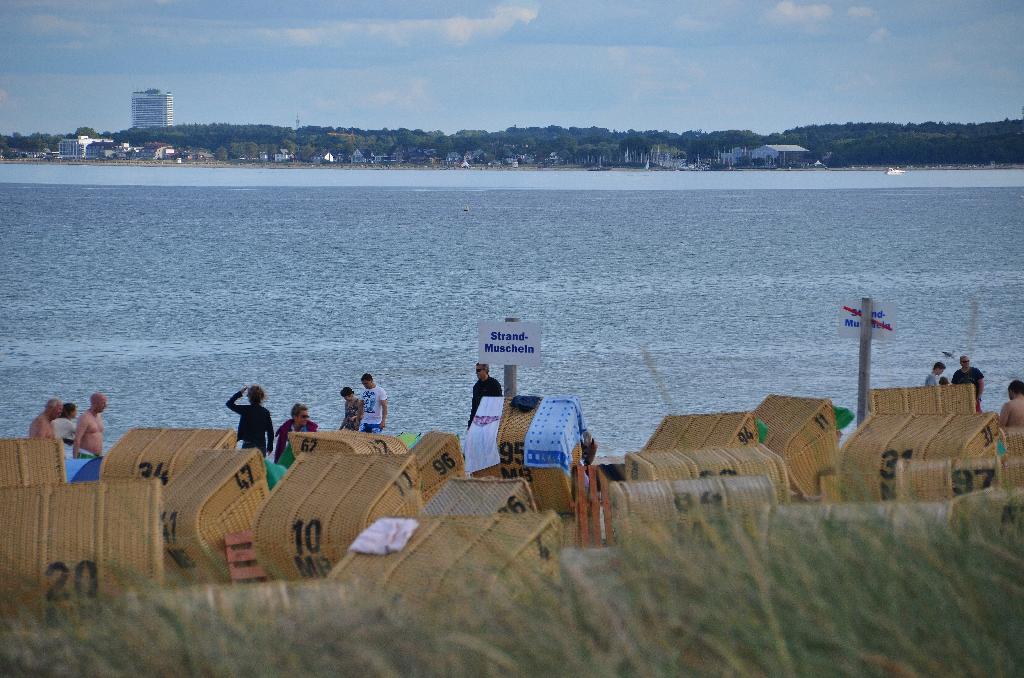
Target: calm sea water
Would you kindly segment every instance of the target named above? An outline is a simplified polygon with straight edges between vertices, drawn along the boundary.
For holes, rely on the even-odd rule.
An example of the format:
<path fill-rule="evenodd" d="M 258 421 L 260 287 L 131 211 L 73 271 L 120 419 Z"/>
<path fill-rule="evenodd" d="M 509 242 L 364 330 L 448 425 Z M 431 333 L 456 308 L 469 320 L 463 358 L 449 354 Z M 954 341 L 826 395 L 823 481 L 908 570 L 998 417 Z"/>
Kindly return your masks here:
<path fill-rule="evenodd" d="M 223 404 L 244 382 L 265 386 L 276 425 L 285 419 L 293 402 L 307 402 L 320 426 L 338 427 L 343 409 L 338 390 L 369 370 L 390 394 L 392 431 L 463 430 L 468 416 L 478 320 L 519 316 L 544 326 L 543 368 L 520 370 L 520 393 L 579 394 L 604 451 L 620 451 L 641 446 L 664 414 L 753 408 L 768 393 L 825 396 L 853 410 L 856 399 L 857 341 L 837 336 L 839 302 L 865 295 L 896 305 L 897 338 L 874 346 L 874 386 L 917 385 L 943 353 L 969 351 L 989 383 L 983 405 L 998 410 L 1010 378 L 1024 378 L 1024 264 L 1024 171 L 911 172 L 900 178 L 873 172 L 624 173 L 271 170 L 0 165 L 0 437 L 25 435 L 29 421 L 52 395 L 84 404 L 97 388 L 109 394 L 108 445 L 134 426 L 234 426 L 237 419 Z"/>

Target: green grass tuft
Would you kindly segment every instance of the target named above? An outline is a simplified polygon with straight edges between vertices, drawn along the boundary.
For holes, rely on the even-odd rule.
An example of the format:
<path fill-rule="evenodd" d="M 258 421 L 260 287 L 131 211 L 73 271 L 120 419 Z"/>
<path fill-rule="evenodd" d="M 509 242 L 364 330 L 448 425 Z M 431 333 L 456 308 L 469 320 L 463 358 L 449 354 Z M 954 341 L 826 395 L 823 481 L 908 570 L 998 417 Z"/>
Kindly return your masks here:
<path fill-rule="evenodd" d="M 538 580 L 525 589 L 417 604 L 386 594 L 326 582 L 153 590 L 0 619 L 0 670 L 5 675 L 265 676 L 272 675 L 582 675 L 593 676 L 705 674 L 833 676 L 1021 675 L 1024 667 L 1024 587 L 1019 583 L 1024 561 L 1024 541 L 1016 534 L 959 534 L 937 525 L 894 531 L 876 522 L 825 521 L 814 528 L 774 529 L 768 537 L 744 523 L 724 523 L 696 534 L 649 529 L 636 531 L 625 545 L 611 549 L 563 552 L 561 581 Z"/>

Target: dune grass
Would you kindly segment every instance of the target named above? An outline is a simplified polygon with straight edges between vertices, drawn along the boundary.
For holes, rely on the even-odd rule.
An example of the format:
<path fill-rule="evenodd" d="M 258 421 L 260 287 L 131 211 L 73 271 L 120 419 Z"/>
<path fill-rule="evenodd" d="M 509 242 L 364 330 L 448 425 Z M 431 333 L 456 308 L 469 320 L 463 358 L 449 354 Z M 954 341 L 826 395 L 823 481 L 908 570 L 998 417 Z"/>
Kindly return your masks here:
<path fill-rule="evenodd" d="M 799 526 L 765 535 L 744 523 L 723 523 L 695 534 L 643 528 L 616 549 L 563 552 L 560 581 L 538 580 L 516 592 L 497 590 L 424 604 L 329 582 L 153 590 L 0 619 L 0 670 L 5 675 L 263 676 L 268 675 L 673 675 L 686 674 L 846 676 L 1019 675 L 1024 669 L 1024 587 L 1024 542 L 1017 533 L 959 534 L 938 526 L 897 532 L 871 521 L 862 523 L 826 522 L 811 530 Z"/>

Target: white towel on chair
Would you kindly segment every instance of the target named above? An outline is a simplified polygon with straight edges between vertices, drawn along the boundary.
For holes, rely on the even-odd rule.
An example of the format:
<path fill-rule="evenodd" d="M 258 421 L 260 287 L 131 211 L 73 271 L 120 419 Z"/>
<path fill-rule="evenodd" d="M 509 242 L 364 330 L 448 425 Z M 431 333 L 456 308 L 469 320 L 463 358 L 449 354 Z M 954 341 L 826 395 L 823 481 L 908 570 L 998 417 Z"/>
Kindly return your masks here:
<path fill-rule="evenodd" d="M 487 396 L 482 398 L 472 422 L 463 440 L 463 453 L 465 461 L 465 470 L 467 474 L 496 465 L 500 463 L 497 441 L 497 436 L 504 405 L 504 398 Z"/>
<path fill-rule="evenodd" d="M 354 552 L 375 555 L 385 555 L 400 551 L 404 548 L 415 531 L 418 527 L 418 520 L 406 518 L 380 518 L 361 532 L 347 550 Z"/>

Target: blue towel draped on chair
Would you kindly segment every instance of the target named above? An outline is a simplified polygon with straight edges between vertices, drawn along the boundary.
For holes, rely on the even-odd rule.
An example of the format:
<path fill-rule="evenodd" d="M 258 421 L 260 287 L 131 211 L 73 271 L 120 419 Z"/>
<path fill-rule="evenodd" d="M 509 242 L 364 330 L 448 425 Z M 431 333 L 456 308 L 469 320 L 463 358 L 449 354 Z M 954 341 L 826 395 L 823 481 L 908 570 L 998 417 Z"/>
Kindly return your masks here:
<path fill-rule="evenodd" d="M 572 452 L 587 428 L 578 396 L 549 396 L 542 400 L 527 432 L 524 447 L 524 466 L 535 468 L 561 468 L 566 474 L 570 473 L 572 462 Z"/>

